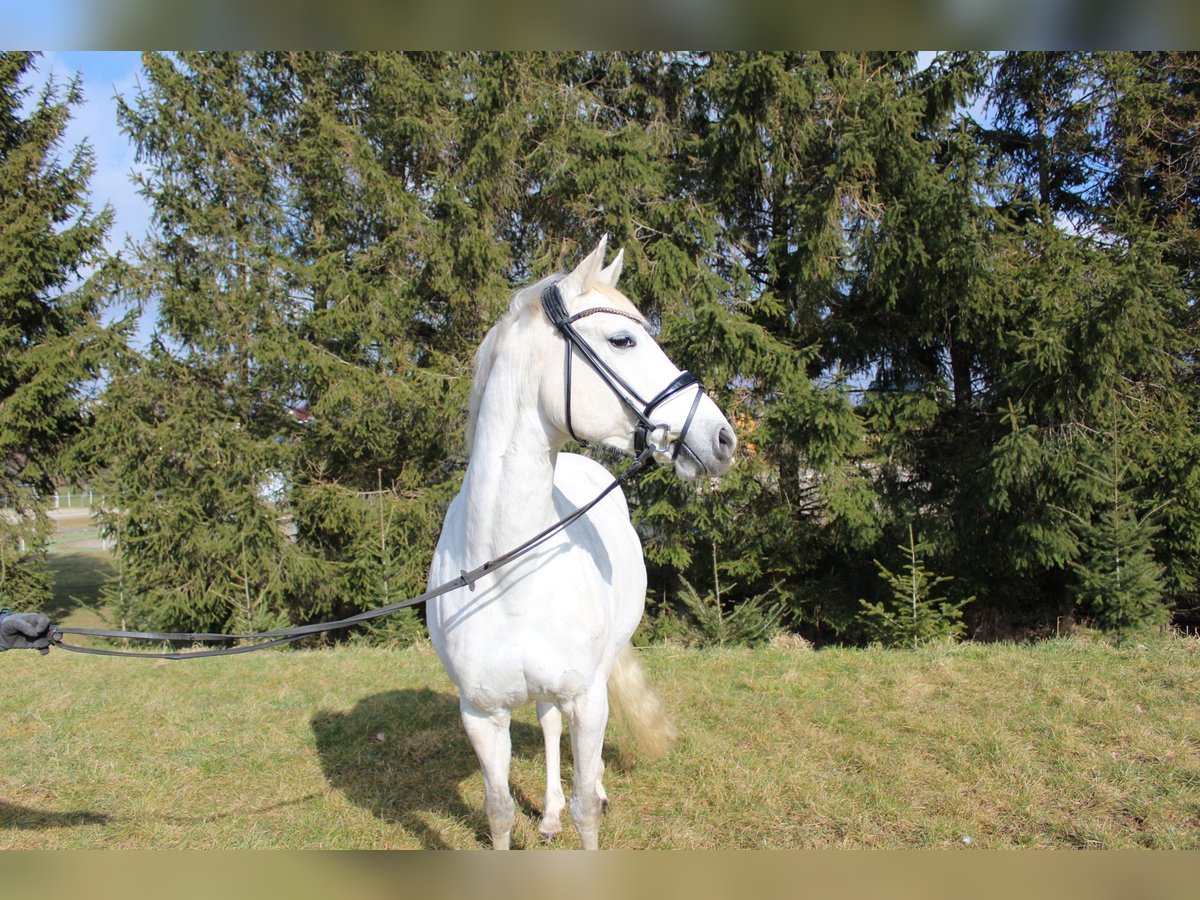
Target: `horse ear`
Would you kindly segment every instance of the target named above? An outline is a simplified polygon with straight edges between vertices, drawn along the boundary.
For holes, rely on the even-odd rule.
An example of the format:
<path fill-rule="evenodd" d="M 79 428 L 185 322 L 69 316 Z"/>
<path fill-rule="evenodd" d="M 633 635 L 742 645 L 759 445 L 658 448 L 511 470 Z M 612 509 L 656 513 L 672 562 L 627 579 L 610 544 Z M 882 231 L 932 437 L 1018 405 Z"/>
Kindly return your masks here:
<path fill-rule="evenodd" d="M 621 248 L 610 264 L 601 270 L 596 279 L 611 288 L 615 288 L 623 268 L 623 248 Z"/>
<path fill-rule="evenodd" d="M 591 288 L 601 274 L 608 237 L 606 233 L 600 240 L 595 249 L 579 263 L 575 269 L 564 280 L 568 283 L 571 294 L 581 294 Z"/>

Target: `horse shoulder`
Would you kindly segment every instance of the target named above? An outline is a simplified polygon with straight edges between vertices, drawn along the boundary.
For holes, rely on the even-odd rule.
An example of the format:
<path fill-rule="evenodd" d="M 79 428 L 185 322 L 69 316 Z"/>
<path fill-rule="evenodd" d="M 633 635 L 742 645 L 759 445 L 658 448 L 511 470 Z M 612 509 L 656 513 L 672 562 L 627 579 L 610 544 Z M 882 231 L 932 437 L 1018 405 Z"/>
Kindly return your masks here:
<path fill-rule="evenodd" d="M 613 491 L 582 520 L 571 527 L 569 535 L 591 558 L 600 577 L 596 583 L 611 604 L 606 616 L 622 637 L 618 643 L 623 644 L 641 617 L 646 587 L 646 571 L 641 542 L 632 524 L 624 495 L 619 488 Z M 612 483 L 613 475 L 601 465 L 588 458 L 574 454 L 560 454 L 555 469 L 555 486 L 569 507 L 576 508 L 590 501 Z"/>
<path fill-rule="evenodd" d="M 614 477 L 606 468 L 589 458 L 578 454 L 560 453 L 557 460 L 554 473 L 554 485 L 574 506 L 581 506 L 592 499 L 611 484 Z M 619 487 L 602 501 L 601 506 L 608 506 L 621 514 L 628 521 L 629 515 L 627 502 L 622 491 Z"/>
<path fill-rule="evenodd" d="M 460 566 L 464 549 L 463 544 L 465 533 L 462 521 L 465 500 L 460 492 L 453 499 L 448 507 L 434 552 L 431 568 L 428 578 L 428 587 L 432 589 L 460 573 L 455 566 Z"/>

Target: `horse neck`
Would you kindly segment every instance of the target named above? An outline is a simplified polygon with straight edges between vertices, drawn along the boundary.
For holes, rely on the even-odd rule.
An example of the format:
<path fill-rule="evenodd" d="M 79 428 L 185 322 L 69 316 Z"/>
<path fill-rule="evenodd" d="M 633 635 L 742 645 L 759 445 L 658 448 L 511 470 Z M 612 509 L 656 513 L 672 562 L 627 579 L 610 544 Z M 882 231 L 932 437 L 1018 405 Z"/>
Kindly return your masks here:
<path fill-rule="evenodd" d="M 488 382 L 479 410 L 474 441 L 463 488 L 467 506 L 466 537 L 472 558 L 491 558 L 504 552 L 552 524 L 556 519 L 553 503 L 553 472 L 558 450 L 537 406 L 537 382 L 529 376 L 539 370 L 526 359 L 499 359 Z"/>

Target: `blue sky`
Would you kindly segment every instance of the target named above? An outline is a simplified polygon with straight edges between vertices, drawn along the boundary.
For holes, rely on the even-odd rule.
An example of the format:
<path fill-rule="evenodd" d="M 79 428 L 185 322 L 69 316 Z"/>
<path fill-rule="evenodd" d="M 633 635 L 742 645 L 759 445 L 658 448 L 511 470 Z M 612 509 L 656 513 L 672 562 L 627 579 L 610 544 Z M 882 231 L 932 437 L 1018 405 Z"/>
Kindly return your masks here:
<path fill-rule="evenodd" d="M 29 83 L 35 95 L 48 78 L 61 86 L 77 75 L 82 81 L 83 102 L 75 108 L 64 138 L 62 153 L 65 158 L 86 140 L 94 152 L 96 169 L 89 184 L 90 201 L 97 211 L 107 204 L 113 208 L 114 222 L 107 239 L 108 251 L 116 252 L 124 248 L 129 240 L 140 240 L 147 232 L 150 222 L 150 206 L 138 192 L 132 176 L 137 167 L 133 145 L 118 127 L 116 111 L 118 94 L 131 102 L 136 94 L 141 53 L 125 51 L 45 51 L 36 64 L 38 73 Z M 152 308 L 143 317 L 133 342 L 141 350 L 147 345 L 156 313 Z M 105 313 L 105 322 L 126 313 L 126 308 L 116 307 Z"/>
<path fill-rule="evenodd" d="M 78 73 L 82 81 L 84 103 L 75 109 L 65 137 L 65 147 L 71 149 L 86 140 L 95 152 L 96 170 L 89 186 L 93 204 L 97 209 L 108 203 L 114 208 L 115 222 L 109 238 L 109 249 L 116 250 L 124 245 L 126 235 L 139 237 L 146 233 L 150 217 L 148 203 L 138 194 L 131 177 L 135 168 L 134 151 L 130 142 L 118 127 L 116 115 L 116 95 L 132 100 L 136 92 L 140 60 L 140 52 L 114 51 L 47 51 L 38 62 L 38 86 L 49 76 L 61 85 Z"/>

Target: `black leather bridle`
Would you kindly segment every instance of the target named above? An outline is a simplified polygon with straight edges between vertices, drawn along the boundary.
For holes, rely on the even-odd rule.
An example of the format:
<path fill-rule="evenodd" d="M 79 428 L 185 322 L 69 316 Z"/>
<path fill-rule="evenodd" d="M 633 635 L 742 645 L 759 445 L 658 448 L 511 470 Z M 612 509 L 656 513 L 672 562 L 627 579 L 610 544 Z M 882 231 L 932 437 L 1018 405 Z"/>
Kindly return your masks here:
<path fill-rule="evenodd" d="M 577 442 L 584 443 L 574 431 L 571 414 L 572 392 L 572 359 L 576 350 L 622 403 L 638 420 L 634 428 L 634 453 L 640 457 L 650 444 L 652 435 L 661 430 L 665 442 L 669 436 L 668 426 L 654 423 L 650 417 L 655 409 L 676 395 L 692 386 L 697 388 L 694 400 L 674 443 L 671 458 L 676 459 L 685 444 L 685 439 L 704 392 L 698 378 L 685 370 L 649 401 L 644 400 L 579 334 L 573 326 L 576 321 L 594 314 L 611 314 L 621 316 L 644 325 L 639 317 L 613 307 L 592 307 L 569 316 L 556 281 L 544 290 L 541 298 L 544 311 L 564 339 L 564 370 L 566 423 L 568 431 Z M 665 451 L 668 447 L 655 444 L 654 450 Z"/>

